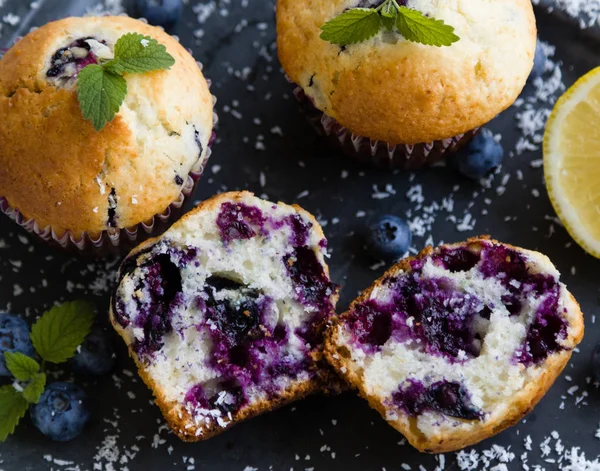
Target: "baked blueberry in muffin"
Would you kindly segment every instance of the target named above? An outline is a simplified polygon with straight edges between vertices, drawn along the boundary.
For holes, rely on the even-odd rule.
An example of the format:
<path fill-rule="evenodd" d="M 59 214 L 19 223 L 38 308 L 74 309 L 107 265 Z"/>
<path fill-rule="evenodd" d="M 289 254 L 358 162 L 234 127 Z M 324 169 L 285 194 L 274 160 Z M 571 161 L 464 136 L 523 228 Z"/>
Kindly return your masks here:
<path fill-rule="evenodd" d="M 411 444 L 422 451 L 439 453 L 456 450 L 478 442 L 516 423 L 537 404 L 566 365 L 572 352 L 583 336 L 583 319 L 579 306 L 560 279 L 558 271 L 545 255 L 483 238 L 474 238 L 466 242 L 423 251 L 418 257 L 400 261 L 363 293 L 335 323 L 327 335 L 325 353 L 328 360 L 392 426 L 405 435 Z"/>
<path fill-rule="evenodd" d="M 531 2 L 527 0 L 488 1 L 404 0 L 396 5 L 452 26 L 459 40 L 441 47 L 422 44 L 406 39 L 398 30 L 381 27 L 375 34 L 347 44 L 333 43 L 322 38 L 322 27 L 340 14 L 359 8 L 377 9 L 387 2 L 380 0 L 277 0 L 277 42 L 280 61 L 289 79 L 297 85 L 296 94 L 318 132 L 352 156 L 384 167 L 417 168 L 437 161 L 457 149 L 475 135 L 476 130 L 512 104 L 519 95 L 532 68 L 536 44 L 536 24 Z M 362 23 L 355 23 L 356 30 L 365 31 L 370 21 L 364 19 Z"/>
<path fill-rule="evenodd" d="M 144 380 L 154 392 L 157 402 L 175 433 L 185 441 L 202 440 L 220 432 L 240 421 L 304 396 L 320 388 L 327 380 L 327 372 L 321 365 L 323 330 L 333 315 L 338 289 L 330 280 L 324 258 L 325 239 L 316 219 L 299 207 L 271 203 L 254 197 L 250 192 L 221 194 L 206 201 L 171 227 L 161 238 L 148 241 L 133 251 L 122 264 L 117 288 L 112 299 L 111 318 L 115 328 L 125 340 Z"/>
<path fill-rule="evenodd" d="M 209 145 L 213 126 L 213 100 L 206 81 L 196 61 L 176 40 L 159 29 L 130 17 L 102 17 L 68 18 L 47 24 L 29 34 L 15 44 L 0 61 L 0 209 L 26 228 L 48 241 L 54 241 L 65 247 L 102 250 L 138 241 L 147 233 L 157 235 L 161 225 L 174 219 L 175 213 L 191 193 L 210 153 Z M 117 41 L 128 33 L 137 33 L 156 40 L 175 61 L 170 69 L 124 74 L 127 87 L 125 99 L 114 119 L 98 132 L 84 117 L 77 98 L 78 75 L 86 66 L 104 63 L 113 58 Z"/>

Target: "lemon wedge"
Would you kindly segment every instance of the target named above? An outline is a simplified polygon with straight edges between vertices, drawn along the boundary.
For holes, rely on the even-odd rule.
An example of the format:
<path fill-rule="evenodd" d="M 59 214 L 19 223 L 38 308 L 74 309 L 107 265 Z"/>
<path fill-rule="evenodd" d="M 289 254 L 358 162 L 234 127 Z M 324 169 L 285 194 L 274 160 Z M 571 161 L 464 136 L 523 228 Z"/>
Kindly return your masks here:
<path fill-rule="evenodd" d="M 544 155 L 544 173 L 549 196 L 558 216 L 575 241 L 586 251 L 595 257 L 600 258 L 600 67 L 593 70 L 581 78 L 557 101 L 546 127 L 543 149 Z"/>

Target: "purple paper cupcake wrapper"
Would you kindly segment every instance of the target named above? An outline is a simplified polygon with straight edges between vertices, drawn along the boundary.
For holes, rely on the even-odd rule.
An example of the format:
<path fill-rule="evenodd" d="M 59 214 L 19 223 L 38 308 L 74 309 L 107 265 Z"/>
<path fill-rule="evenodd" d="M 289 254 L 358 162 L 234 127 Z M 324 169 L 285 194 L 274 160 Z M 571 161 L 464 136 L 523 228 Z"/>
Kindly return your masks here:
<path fill-rule="evenodd" d="M 309 122 L 319 135 L 324 137 L 332 146 L 342 149 L 345 154 L 362 162 L 385 168 L 416 169 L 439 162 L 459 149 L 470 141 L 479 132 L 478 128 L 453 137 L 428 143 L 410 144 L 398 144 L 394 145 L 381 141 L 357 135 L 341 124 L 315 107 L 311 99 L 300 86 L 296 86 L 293 92 Z"/>
<path fill-rule="evenodd" d="M 33 218 L 27 218 L 16 208 L 11 207 L 5 197 L 0 196 L 0 211 L 6 215 L 27 231 L 37 236 L 45 242 L 53 246 L 83 254 L 98 256 L 109 254 L 122 254 L 149 237 L 159 236 L 171 226 L 181 215 L 184 205 L 192 196 L 199 180 L 212 153 L 211 147 L 216 137 L 214 130 L 219 120 L 214 108 L 217 98 L 212 94 L 213 110 L 213 128 L 204 158 L 195 165 L 190 172 L 177 199 L 168 206 L 162 213 L 154 215 L 151 219 L 128 228 L 113 228 L 105 230 L 95 237 L 86 232 L 77 237 L 70 231 L 66 231 L 59 237 L 50 225 L 42 228 Z M 205 77 L 209 90 L 212 84 L 211 80 Z M 0 59 L 8 49 L 8 48 L 0 50 Z M 203 63 L 196 61 L 199 68 L 203 71 Z M 16 37 L 12 45 L 17 43 L 23 37 Z M 142 21 L 147 22 L 143 17 Z M 119 16 L 128 16 L 123 14 Z"/>

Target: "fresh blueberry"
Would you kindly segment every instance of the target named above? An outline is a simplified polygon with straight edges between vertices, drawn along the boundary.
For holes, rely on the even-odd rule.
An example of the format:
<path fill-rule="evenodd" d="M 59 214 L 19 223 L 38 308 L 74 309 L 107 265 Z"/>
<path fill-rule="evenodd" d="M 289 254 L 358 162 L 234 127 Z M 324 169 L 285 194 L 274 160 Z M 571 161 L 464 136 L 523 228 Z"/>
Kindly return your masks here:
<path fill-rule="evenodd" d="M 494 139 L 493 133 L 487 129 L 482 129 L 469 144 L 455 155 L 452 160 L 456 168 L 464 175 L 475 180 L 479 180 L 486 177 L 496 168 L 501 164 L 504 156 L 504 150 L 502 145 Z"/>
<path fill-rule="evenodd" d="M 30 338 L 28 324 L 21 318 L 15 315 L 4 313 L 0 313 L 0 376 L 12 376 L 6 367 L 4 356 L 4 351 L 13 352 L 19 352 L 34 358 L 35 353 Z"/>
<path fill-rule="evenodd" d="M 39 402 L 31 407 L 31 417 L 34 424 L 43 434 L 56 441 L 68 441 L 73 439 L 81 433 L 90 416 L 87 398 L 83 390 L 75 384 L 64 382 L 56 382 L 48 385 L 40 398 Z"/>
<path fill-rule="evenodd" d="M 386 215 L 377 219 L 369 225 L 366 238 L 367 246 L 368 250 L 377 258 L 385 260 L 397 260 L 409 250 L 412 240 L 412 233 L 407 223 L 398 217 L 390 215 Z"/>
<path fill-rule="evenodd" d="M 77 352 L 70 360 L 71 365 L 75 371 L 82 374 L 97 375 L 103 375 L 109 373 L 114 365 L 115 359 L 115 353 L 113 345 L 110 338 L 105 330 L 96 326 L 86 338 L 80 347 L 78 347 Z"/>
<path fill-rule="evenodd" d="M 168 31 L 172 30 L 176 25 L 182 13 L 182 0 L 136 0 L 136 6 L 138 15 L 147 19 L 150 24 L 157 26 L 161 26 Z"/>
<path fill-rule="evenodd" d="M 528 79 L 531 80 L 541 77 L 544 74 L 547 61 L 546 53 L 541 45 L 540 41 L 538 39 L 536 46 L 536 50 L 535 52 L 533 68 Z"/>
<path fill-rule="evenodd" d="M 592 360 L 591 364 L 592 368 L 592 377 L 593 375 L 595 381 L 600 382 L 600 344 L 598 344 L 594 349 L 592 353 Z"/>

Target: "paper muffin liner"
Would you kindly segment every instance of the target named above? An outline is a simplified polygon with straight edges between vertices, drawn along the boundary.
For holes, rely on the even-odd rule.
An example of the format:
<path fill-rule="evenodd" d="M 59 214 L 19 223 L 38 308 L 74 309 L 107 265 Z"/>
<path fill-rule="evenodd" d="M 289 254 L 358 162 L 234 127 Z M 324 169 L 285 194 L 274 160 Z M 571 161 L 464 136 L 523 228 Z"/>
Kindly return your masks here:
<path fill-rule="evenodd" d="M 311 99 L 300 86 L 296 86 L 293 92 L 294 96 L 300 104 L 303 112 L 314 129 L 334 147 L 339 148 L 347 155 L 365 163 L 385 168 L 409 169 L 413 170 L 439 162 L 448 156 L 454 153 L 467 143 L 476 135 L 480 127 L 453 137 L 428 143 L 410 144 L 393 144 L 356 135 L 333 118 L 327 115 L 315 107 Z"/>
<path fill-rule="evenodd" d="M 204 164 L 210 156 L 212 150 L 208 148 L 206 154 L 206 158 L 189 173 L 180 193 L 177 199 L 173 202 L 161 213 L 152 216 L 149 220 L 128 228 L 110 228 L 95 236 L 85 232 L 76 237 L 70 230 L 59 236 L 50 225 L 42 228 L 35 219 L 26 217 L 16 208 L 12 208 L 5 197 L 0 197 L 0 211 L 16 222 L 20 226 L 49 244 L 68 251 L 97 256 L 112 254 L 123 254 L 147 238 L 160 235 L 170 227 L 182 214 L 184 205 L 192 196 L 204 169 Z"/>
<path fill-rule="evenodd" d="M 189 173 L 178 197 L 162 212 L 153 216 L 148 220 L 127 228 L 110 228 L 103 231 L 97 236 L 85 232 L 77 236 L 67 230 L 60 237 L 50 225 L 41 227 L 35 219 L 25 217 L 17 208 L 11 207 L 6 198 L 0 195 L 0 211 L 26 230 L 35 235 L 48 244 L 71 252 L 98 257 L 111 254 L 124 254 L 144 240 L 161 235 L 182 215 L 184 206 L 192 197 L 199 180 L 212 153 L 211 147 L 216 138 L 215 128 L 218 123 L 218 116 L 214 109 L 217 99 L 212 94 L 213 108 L 213 127 L 204 158 L 196 164 Z M 211 80 L 205 77 L 209 90 L 212 84 Z M 8 49 L 8 48 L 0 50 L 0 59 Z M 203 63 L 196 61 L 201 71 L 203 70 Z M 16 44 L 22 37 L 17 37 L 12 44 Z"/>

